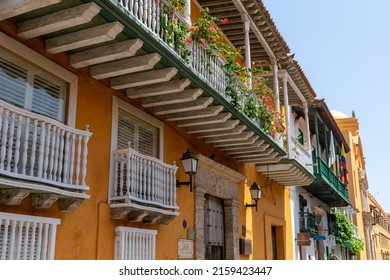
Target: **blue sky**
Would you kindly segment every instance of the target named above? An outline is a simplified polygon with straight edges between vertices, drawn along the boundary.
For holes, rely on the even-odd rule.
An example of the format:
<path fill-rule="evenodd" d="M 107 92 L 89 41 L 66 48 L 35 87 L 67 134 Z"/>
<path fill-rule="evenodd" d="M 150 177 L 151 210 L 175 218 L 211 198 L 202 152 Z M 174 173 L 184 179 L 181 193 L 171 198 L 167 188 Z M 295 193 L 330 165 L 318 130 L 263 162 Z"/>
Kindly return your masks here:
<path fill-rule="evenodd" d="M 388 149 L 390 141 L 389 121 L 390 105 L 390 0 L 374 0 L 370 1 L 356 0 L 263 0 L 280 32 L 303 69 L 319 98 L 324 98 L 330 110 L 339 110 L 351 117 L 353 109 L 359 121 L 360 131 L 366 162 L 366 167 L 369 189 L 385 211 L 390 212 L 390 186 L 387 182 L 386 175 L 390 174 Z"/>

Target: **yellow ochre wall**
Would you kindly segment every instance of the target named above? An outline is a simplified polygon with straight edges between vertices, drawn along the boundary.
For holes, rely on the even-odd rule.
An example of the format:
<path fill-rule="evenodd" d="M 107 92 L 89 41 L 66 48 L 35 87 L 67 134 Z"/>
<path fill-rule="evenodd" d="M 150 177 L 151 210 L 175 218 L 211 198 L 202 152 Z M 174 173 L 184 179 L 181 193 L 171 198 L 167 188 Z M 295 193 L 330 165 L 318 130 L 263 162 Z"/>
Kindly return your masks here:
<path fill-rule="evenodd" d="M 89 68 L 75 69 L 68 65 L 68 56 L 64 54 L 53 55 L 44 51 L 44 42 L 38 39 L 23 40 L 16 35 L 16 28 L 14 24 L 6 21 L 1 24 L 0 30 L 77 75 L 78 79 L 78 87 L 76 129 L 84 129 L 86 123 L 93 134 L 88 144 L 88 158 L 86 182 L 91 189 L 87 192 L 91 197 L 83 202 L 73 213 L 60 212 L 58 202 L 54 203 L 51 208 L 43 210 L 36 210 L 31 207 L 31 196 L 27 197 L 20 206 L 10 206 L 0 205 L 0 211 L 7 212 L 56 218 L 61 219 L 61 223 L 57 228 L 55 259 L 114 259 L 114 232 L 116 226 L 139 227 L 158 230 L 157 239 L 156 259 L 177 259 L 177 243 L 179 238 L 187 238 L 187 231 L 182 227 L 183 220 L 187 220 L 188 228 L 194 228 L 194 193 L 190 193 L 188 188 L 182 187 L 177 189 L 177 204 L 179 208 L 180 215 L 168 225 L 149 225 L 112 220 L 107 202 L 109 181 L 112 110 L 112 102 L 114 94 L 124 99 L 141 110 L 146 111 L 135 101 L 127 99 L 123 92 L 115 92 L 108 87 L 108 80 L 97 81 L 89 77 Z M 182 181 L 189 179 L 183 172 L 179 159 L 188 147 L 195 153 L 207 156 L 216 155 L 214 160 L 229 167 L 246 176 L 247 180 L 238 184 L 239 218 L 239 237 L 242 237 L 241 226 L 246 224 L 247 230 L 247 239 L 252 239 L 253 253 L 250 257 L 241 255 L 241 259 L 272 259 L 271 225 L 283 227 L 277 237 L 284 244 L 278 252 L 279 258 L 286 258 L 292 249 L 287 248 L 286 239 L 286 233 L 291 232 L 291 220 L 285 220 L 285 209 L 289 200 L 288 192 L 284 187 L 272 182 L 256 172 L 254 164 L 245 165 L 233 160 L 211 146 L 198 139 L 171 123 L 164 123 L 164 161 L 171 164 L 175 161 L 179 167 L 177 178 Z M 244 203 L 253 203 L 250 198 L 249 187 L 255 181 L 260 185 L 265 186 L 264 197 L 259 201 L 257 213 L 253 208 L 246 208 Z M 193 16 L 197 10 L 193 8 Z"/>

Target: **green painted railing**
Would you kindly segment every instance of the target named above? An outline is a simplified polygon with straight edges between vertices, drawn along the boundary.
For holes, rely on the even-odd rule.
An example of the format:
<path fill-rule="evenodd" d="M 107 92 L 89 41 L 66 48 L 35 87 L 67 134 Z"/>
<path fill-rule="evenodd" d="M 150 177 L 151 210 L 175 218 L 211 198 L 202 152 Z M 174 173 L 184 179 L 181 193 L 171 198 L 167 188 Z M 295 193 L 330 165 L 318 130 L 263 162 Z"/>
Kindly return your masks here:
<path fill-rule="evenodd" d="M 299 213 L 300 217 L 299 222 L 300 220 L 300 232 L 310 232 L 311 236 L 317 235 L 318 233 L 315 217 L 315 214 L 312 213 L 307 211 L 305 212 L 301 212 Z"/>
<path fill-rule="evenodd" d="M 316 163 L 315 161 L 316 166 L 314 171 L 317 178 L 319 177 L 326 180 L 334 190 L 336 190 L 341 196 L 347 200 L 349 200 L 348 195 L 348 190 L 341 181 L 331 168 L 328 167 L 324 160 L 320 157 L 316 157 Z"/>

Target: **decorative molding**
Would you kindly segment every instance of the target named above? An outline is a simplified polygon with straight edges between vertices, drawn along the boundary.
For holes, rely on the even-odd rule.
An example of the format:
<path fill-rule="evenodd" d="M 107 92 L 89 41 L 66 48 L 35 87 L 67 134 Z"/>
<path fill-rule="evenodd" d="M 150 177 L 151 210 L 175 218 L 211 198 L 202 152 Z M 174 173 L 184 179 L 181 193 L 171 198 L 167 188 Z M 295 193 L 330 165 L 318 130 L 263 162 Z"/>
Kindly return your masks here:
<path fill-rule="evenodd" d="M 32 197 L 32 207 L 38 209 L 46 209 L 51 207 L 53 203 L 57 201 L 58 199 L 58 195 L 52 194 L 33 194 Z"/>
<path fill-rule="evenodd" d="M 85 199 L 69 198 L 61 198 L 60 197 L 59 202 L 60 211 L 67 212 L 73 212 L 75 211 L 77 207 L 79 207 L 84 200 Z"/>
<path fill-rule="evenodd" d="M 20 205 L 23 199 L 27 197 L 29 195 L 30 191 L 25 189 L 21 189 L 16 188 L 12 189 L 1 189 L 0 192 L 0 204 L 11 205 Z"/>

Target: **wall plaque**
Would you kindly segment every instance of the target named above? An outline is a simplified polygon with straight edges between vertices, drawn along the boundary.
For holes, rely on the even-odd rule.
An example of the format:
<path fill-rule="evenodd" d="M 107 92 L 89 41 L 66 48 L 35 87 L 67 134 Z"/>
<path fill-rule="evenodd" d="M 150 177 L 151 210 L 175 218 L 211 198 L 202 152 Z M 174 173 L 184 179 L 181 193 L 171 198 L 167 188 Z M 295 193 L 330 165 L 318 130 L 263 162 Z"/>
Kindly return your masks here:
<path fill-rule="evenodd" d="M 194 256 L 194 247 L 193 240 L 183 239 L 178 239 L 178 258 L 193 258 Z"/>

